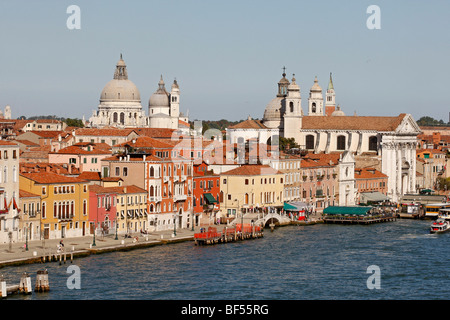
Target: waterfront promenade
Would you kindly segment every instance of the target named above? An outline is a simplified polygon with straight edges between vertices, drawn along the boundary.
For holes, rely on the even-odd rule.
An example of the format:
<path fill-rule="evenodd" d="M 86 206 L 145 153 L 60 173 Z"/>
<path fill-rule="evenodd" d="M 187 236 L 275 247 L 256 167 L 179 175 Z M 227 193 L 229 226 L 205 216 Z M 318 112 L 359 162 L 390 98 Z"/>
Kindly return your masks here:
<path fill-rule="evenodd" d="M 186 229 L 176 230 L 176 236 L 173 236 L 173 230 L 168 230 L 150 233 L 146 235 L 138 233 L 131 234 L 131 238 L 126 238 L 122 235 L 118 235 L 118 240 L 115 239 L 115 234 L 111 234 L 106 236 L 96 236 L 94 245 L 94 237 L 91 235 L 83 237 L 67 238 L 63 238 L 64 250 L 57 251 L 61 239 L 53 239 L 28 241 L 28 250 L 25 249 L 25 243 L 0 244 L 0 267 L 11 265 L 17 265 L 31 263 L 40 263 L 45 256 L 45 261 L 49 261 L 49 257 L 54 261 L 65 260 L 70 263 L 71 258 L 75 259 L 92 254 L 96 254 L 113 251 L 121 251 L 130 250 L 185 241 L 194 241 L 194 232 L 199 232 L 200 227 L 196 227 L 194 231 Z"/>

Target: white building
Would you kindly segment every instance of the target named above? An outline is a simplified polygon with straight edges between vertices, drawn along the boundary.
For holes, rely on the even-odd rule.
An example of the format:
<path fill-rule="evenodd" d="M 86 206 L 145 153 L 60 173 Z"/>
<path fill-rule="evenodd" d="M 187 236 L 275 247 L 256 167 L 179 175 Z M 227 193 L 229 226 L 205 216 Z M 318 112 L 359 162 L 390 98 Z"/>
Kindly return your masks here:
<path fill-rule="evenodd" d="M 99 128 L 110 126 L 122 128 L 132 128 L 141 127 L 178 129 L 180 121 L 188 122 L 188 119 L 179 111 L 180 97 L 180 92 L 178 84 L 175 79 L 170 93 L 166 91 L 164 82 L 161 75 L 157 91 L 151 95 L 148 105 L 149 111 L 149 116 L 146 116 L 142 107 L 140 93 L 136 86 L 128 77 L 127 67 L 121 55 L 120 59 L 117 63 L 113 79 L 106 84 L 101 93 L 100 98 L 100 103 L 97 111 L 93 111 L 93 115 L 89 120 L 89 127 Z"/>
<path fill-rule="evenodd" d="M 278 83 L 278 91 L 276 97 L 267 104 L 261 124 L 265 126 L 264 133 L 274 133 L 271 129 L 276 129 L 276 133 L 279 137 L 292 138 L 304 149 L 316 153 L 327 153 L 348 151 L 356 155 L 369 155 L 377 157 L 382 164 L 381 169 L 388 177 L 388 195 L 393 201 L 397 201 L 402 194 L 415 192 L 416 162 L 416 144 L 417 136 L 421 131 L 411 115 L 403 113 L 395 117 L 365 116 L 346 116 L 339 106 L 335 107 L 336 96 L 331 76 L 327 90 L 325 108 L 321 88 L 316 77 L 310 91 L 308 101 L 308 115 L 304 115 L 301 106 L 301 99 L 300 88 L 297 84 L 294 76 L 290 83 L 284 72 L 282 78 Z M 254 129 L 252 134 L 248 127 L 243 136 L 244 140 L 261 138 L 261 129 Z M 240 132 L 235 128 L 229 128 L 228 132 L 235 140 L 239 139 Z M 269 139 L 276 141 L 272 135 Z"/>
<path fill-rule="evenodd" d="M 19 233 L 19 214 L 18 216 L 19 204 L 19 146 L 12 142 L 0 140 L 0 243 L 9 243 L 9 241 L 17 241 Z"/>

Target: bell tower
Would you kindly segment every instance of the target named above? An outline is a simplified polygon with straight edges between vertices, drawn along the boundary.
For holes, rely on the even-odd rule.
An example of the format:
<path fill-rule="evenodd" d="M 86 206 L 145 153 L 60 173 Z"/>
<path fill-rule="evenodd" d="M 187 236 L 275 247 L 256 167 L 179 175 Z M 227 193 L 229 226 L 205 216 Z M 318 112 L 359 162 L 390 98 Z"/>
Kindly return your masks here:
<path fill-rule="evenodd" d="M 322 88 L 319 86 L 317 76 L 316 76 L 314 81 L 314 85 L 312 86 L 310 90 L 310 94 L 308 100 L 308 115 L 311 116 L 324 116 L 323 103 Z"/>
<path fill-rule="evenodd" d="M 334 88 L 332 80 L 332 75 L 330 72 L 330 77 L 328 87 L 326 93 L 325 112 L 326 115 L 328 116 L 332 114 L 336 109 L 335 94 Z"/>

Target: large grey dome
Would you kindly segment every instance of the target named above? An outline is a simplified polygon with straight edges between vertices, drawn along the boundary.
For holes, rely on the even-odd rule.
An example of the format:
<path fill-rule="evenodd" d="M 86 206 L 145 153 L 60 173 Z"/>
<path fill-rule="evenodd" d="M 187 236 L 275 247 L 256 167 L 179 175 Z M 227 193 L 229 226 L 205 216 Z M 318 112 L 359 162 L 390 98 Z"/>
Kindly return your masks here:
<path fill-rule="evenodd" d="M 136 102 L 140 103 L 140 94 L 138 89 L 134 83 L 128 79 L 126 65 L 124 61 L 121 56 L 119 61 L 117 62 L 116 69 L 114 74 L 114 78 L 106 84 L 101 93 L 100 102 Z"/>

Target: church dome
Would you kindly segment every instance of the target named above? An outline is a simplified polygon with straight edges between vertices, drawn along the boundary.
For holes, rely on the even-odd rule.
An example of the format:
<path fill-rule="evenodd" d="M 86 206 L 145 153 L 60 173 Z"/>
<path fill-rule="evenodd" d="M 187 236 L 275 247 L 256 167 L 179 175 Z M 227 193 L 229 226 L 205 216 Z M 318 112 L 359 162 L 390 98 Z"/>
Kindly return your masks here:
<path fill-rule="evenodd" d="M 264 112 L 264 120 L 271 120 L 280 121 L 282 117 L 282 112 L 283 102 L 284 98 L 280 97 L 275 97 L 277 98 L 272 99 L 267 105 Z"/>
<path fill-rule="evenodd" d="M 170 94 L 166 91 L 164 82 L 162 77 L 162 75 L 158 84 L 158 88 L 157 91 L 152 94 L 149 100 L 149 108 L 168 107 L 166 108 L 170 107 L 169 95 Z"/>
<path fill-rule="evenodd" d="M 338 105 L 336 110 L 331 113 L 331 116 L 345 116 L 345 113 L 341 110 L 339 105 Z"/>
<path fill-rule="evenodd" d="M 116 65 L 116 69 L 114 74 L 114 78 L 106 84 L 101 93 L 100 102 L 128 102 L 126 101 L 135 102 L 140 102 L 140 93 L 138 89 L 134 83 L 128 79 L 126 65 L 121 55 L 120 59 Z"/>

